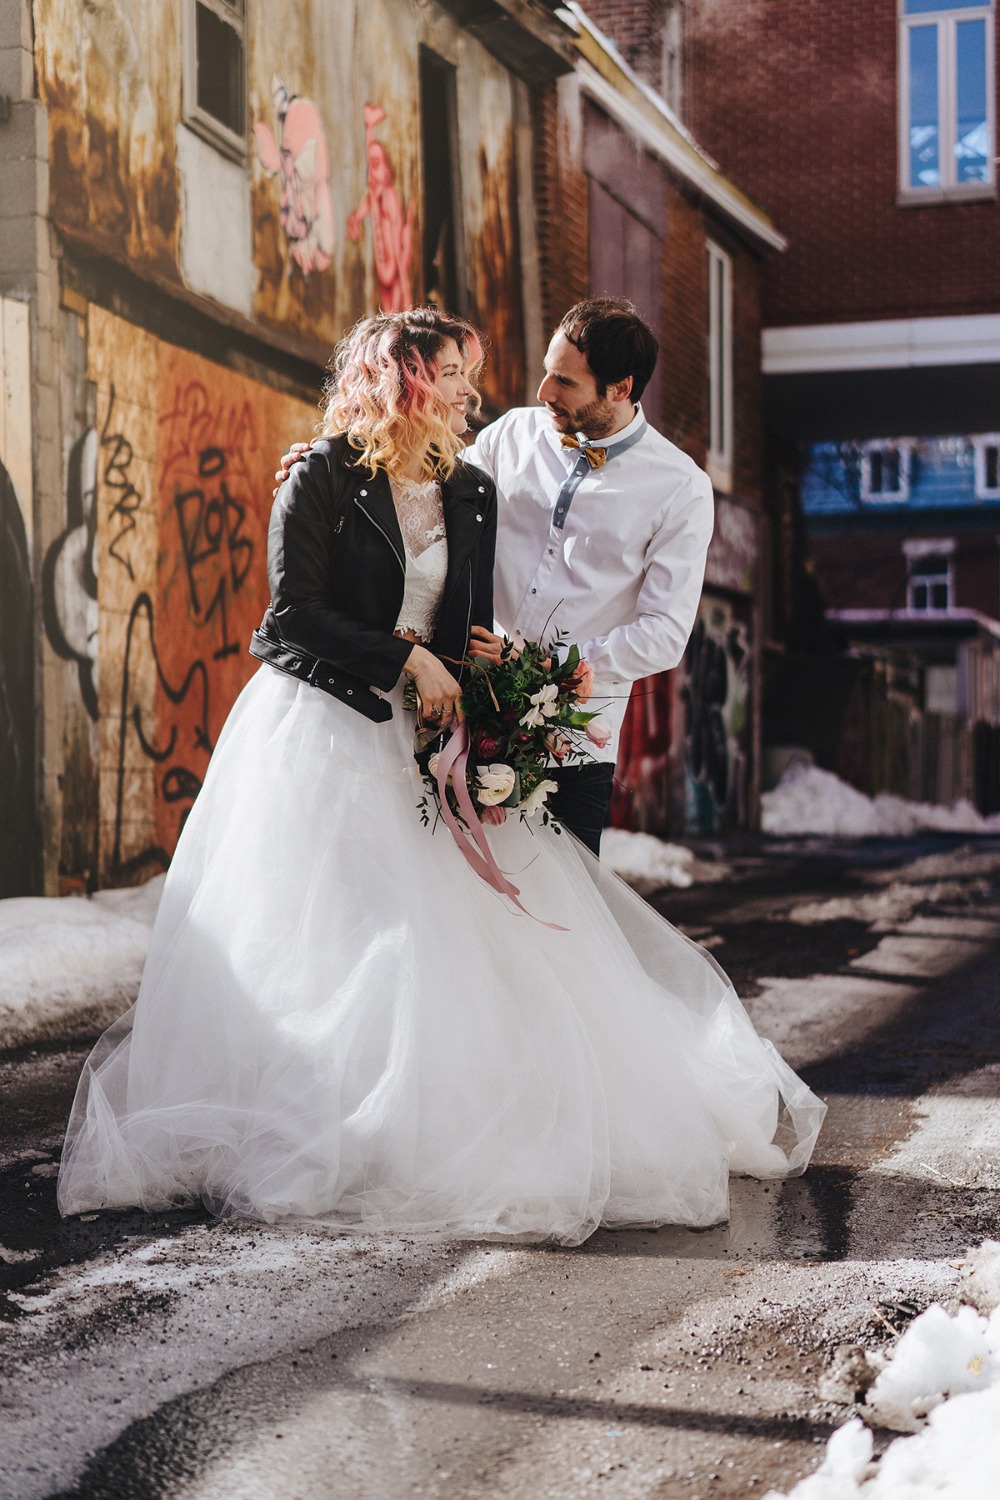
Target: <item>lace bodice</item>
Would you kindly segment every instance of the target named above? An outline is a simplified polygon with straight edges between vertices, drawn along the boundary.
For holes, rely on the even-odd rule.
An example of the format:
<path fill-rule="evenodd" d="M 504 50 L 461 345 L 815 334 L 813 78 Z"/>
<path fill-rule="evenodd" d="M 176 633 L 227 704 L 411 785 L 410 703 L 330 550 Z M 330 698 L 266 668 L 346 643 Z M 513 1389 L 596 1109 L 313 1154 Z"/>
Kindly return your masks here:
<path fill-rule="evenodd" d="M 406 555 L 404 595 L 395 629 L 396 633 L 411 631 L 424 642 L 431 638 L 445 582 L 448 558 L 440 485 L 436 479 L 424 482 L 400 481 L 390 478 L 390 484 Z"/>

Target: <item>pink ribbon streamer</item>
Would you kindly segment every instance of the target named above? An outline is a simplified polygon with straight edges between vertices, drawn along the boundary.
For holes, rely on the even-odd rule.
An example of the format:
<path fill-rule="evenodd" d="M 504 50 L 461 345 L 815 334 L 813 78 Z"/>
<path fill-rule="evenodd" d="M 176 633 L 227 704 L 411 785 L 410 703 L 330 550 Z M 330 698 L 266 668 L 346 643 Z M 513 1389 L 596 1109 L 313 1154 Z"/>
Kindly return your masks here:
<path fill-rule="evenodd" d="M 566 927 L 536 917 L 525 908 L 519 899 L 520 891 L 503 873 L 497 865 L 469 792 L 466 773 L 469 749 L 468 731 L 465 721 L 452 723 L 449 740 L 440 754 L 436 775 L 441 812 L 446 825 L 461 853 L 475 873 L 496 892 L 508 898 L 518 910 L 552 930 L 569 931 Z M 472 839 L 464 835 L 447 797 L 447 781 L 452 774 L 454 792 Z"/>

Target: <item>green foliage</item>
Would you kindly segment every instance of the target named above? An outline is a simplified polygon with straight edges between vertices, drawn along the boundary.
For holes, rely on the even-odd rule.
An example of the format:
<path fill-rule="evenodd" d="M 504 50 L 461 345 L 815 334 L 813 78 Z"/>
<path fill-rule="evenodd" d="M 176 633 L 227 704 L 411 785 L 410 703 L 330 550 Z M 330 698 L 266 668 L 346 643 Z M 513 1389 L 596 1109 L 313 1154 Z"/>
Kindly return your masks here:
<path fill-rule="evenodd" d="M 582 708 L 573 678 L 582 661 L 576 644 L 564 651 L 561 635 L 549 648 L 531 641 L 518 648 L 505 637 L 499 663 L 472 656 L 463 660 L 463 686 L 461 704 L 470 738 L 466 775 L 470 796 L 481 819 L 488 808 L 477 796 L 482 789 L 479 771 L 490 769 L 514 776 L 510 792 L 497 805 L 526 819 L 526 805 L 544 781 L 550 779 L 553 766 L 591 760 L 585 729 L 599 714 Z M 431 759 L 443 748 L 447 735 L 419 727 L 414 738 L 414 752 L 427 789 L 419 805 L 423 822 L 430 822 L 430 806 L 438 804 L 438 784 L 430 769 Z M 542 822 L 556 825 L 543 801 L 540 808 Z M 450 785 L 447 794 L 453 813 L 462 818 Z M 416 695 L 409 689 L 403 705 L 416 709 Z M 565 660 L 553 661 L 553 651 Z"/>

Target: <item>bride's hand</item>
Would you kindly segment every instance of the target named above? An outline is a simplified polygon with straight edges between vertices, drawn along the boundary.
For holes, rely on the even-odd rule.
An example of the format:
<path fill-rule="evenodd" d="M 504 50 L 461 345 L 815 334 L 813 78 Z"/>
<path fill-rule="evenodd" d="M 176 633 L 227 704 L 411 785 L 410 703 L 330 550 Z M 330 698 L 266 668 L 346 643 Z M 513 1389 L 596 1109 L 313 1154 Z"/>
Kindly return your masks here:
<path fill-rule="evenodd" d="M 423 725 L 445 729 L 455 717 L 460 721 L 464 717 L 459 706 L 461 694 L 461 685 L 435 655 L 424 647 L 418 644 L 413 647 L 404 667 L 412 676 L 418 696 L 418 717 Z"/>
<path fill-rule="evenodd" d="M 282 455 L 279 468 L 275 473 L 275 478 L 278 482 L 272 492 L 272 498 L 276 497 L 281 484 L 287 479 L 292 468 L 311 448 L 312 442 L 296 442 L 291 444 L 287 452 Z"/>

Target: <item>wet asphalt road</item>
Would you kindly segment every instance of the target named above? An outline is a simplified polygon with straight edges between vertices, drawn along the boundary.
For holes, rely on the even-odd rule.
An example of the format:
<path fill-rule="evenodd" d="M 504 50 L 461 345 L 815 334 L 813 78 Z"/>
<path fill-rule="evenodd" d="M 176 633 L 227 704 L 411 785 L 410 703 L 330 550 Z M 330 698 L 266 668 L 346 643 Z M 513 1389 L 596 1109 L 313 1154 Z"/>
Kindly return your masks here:
<path fill-rule="evenodd" d="M 849 1413 L 854 1391 L 833 1389 L 824 1375 L 838 1344 L 885 1347 L 919 1308 L 952 1295 L 963 1249 L 1000 1229 L 1000 1135 L 996 1106 L 1000 1067 L 1000 841 L 939 838 L 842 846 L 753 841 L 698 852 L 728 862 L 726 881 L 652 895 L 656 907 L 715 952 L 765 1031 L 831 1106 L 816 1158 L 806 1177 L 782 1184 L 734 1183 L 731 1223 L 710 1231 L 600 1233 L 579 1250 L 351 1242 L 312 1232 L 214 1224 L 199 1212 L 109 1214 L 63 1223 L 54 1210 L 54 1173 L 61 1133 L 85 1047 L 50 1045 L 0 1057 L 0 1489 L 6 1500 L 62 1495 L 110 1497 L 434 1497 L 745 1496 L 788 1485 L 817 1465 L 821 1442 Z"/>

